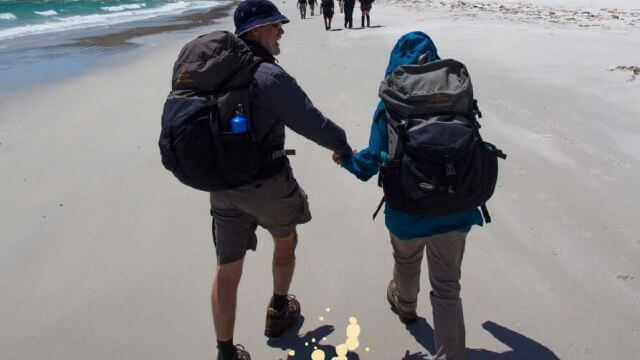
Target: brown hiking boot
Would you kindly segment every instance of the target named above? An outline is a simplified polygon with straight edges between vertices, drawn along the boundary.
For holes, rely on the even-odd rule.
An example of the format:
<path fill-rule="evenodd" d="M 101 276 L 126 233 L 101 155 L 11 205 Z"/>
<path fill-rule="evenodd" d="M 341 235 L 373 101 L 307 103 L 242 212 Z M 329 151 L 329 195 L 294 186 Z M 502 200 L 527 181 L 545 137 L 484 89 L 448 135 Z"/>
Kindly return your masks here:
<path fill-rule="evenodd" d="M 417 322 L 417 313 L 414 311 L 403 311 L 399 305 L 399 300 L 397 296 L 395 280 L 391 280 L 388 286 L 387 291 L 387 300 L 391 306 L 391 310 L 398 315 L 401 321 L 406 324 L 411 324 Z"/>
<path fill-rule="evenodd" d="M 246 351 L 242 345 L 236 343 L 235 348 L 234 360 L 251 360 L 250 354 Z"/>
<path fill-rule="evenodd" d="M 288 295 L 288 305 L 280 312 L 276 311 L 270 304 L 267 310 L 265 332 L 265 336 L 272 338 L 280 337 L 284 332 L 287 329 L 293 326 L 300 316 L 301 307 L 299 301 L 292 295 Z"/>

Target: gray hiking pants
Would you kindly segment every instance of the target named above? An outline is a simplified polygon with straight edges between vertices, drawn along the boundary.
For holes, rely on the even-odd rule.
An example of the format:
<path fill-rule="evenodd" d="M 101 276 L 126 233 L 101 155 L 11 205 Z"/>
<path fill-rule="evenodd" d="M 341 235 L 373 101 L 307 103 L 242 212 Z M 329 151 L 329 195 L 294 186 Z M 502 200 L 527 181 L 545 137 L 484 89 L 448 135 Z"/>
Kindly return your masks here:
<path fill-rule="evenodd" d="M 433 360 L 463 360 L 465 348 L 465 331 L 462 304 L 460 296 L 460 289 L 461 267 L 465 245 L 467 232 L 455 231 L 442 234 L 408 240 L 403 240 L 390 233 L 391 241 L 395 263 L 393 275 L 400 307 L 407 312 L 415 311 L 417 306 L 417 296 L 420 289 L 420 276 L 423 254 L 426 249 L 429 278 L 431 286 L 430 299 L 432 307 L 435 342 L 437 352 Z"/>

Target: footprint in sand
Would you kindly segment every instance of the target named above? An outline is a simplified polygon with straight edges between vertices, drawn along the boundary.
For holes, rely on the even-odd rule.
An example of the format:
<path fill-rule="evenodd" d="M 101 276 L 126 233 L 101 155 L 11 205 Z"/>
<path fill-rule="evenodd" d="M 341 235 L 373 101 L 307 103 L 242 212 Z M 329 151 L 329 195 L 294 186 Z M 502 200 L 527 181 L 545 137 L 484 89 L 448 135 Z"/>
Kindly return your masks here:
<path fill-rule="evenodd" d="M 614 165 L 626 168 L 629 168 L 630 166 L 627 162 L 609 156 L 605 156 L 605 160 Z"/>
<path fill-rule="evenodd" d="M 619 272 L 615 274 L 615 275 L 617 279 L 624 281 L 634 280 L 635 279 L 634 276 L 631 275 L 627 273 L 621 272 Z"/>

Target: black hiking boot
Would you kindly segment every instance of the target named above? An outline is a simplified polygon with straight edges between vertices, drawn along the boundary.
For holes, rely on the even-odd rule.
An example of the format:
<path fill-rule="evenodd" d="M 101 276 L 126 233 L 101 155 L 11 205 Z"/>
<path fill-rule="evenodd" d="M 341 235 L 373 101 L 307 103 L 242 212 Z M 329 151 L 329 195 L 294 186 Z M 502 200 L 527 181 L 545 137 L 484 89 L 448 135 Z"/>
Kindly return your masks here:
<path fill-rule="evenodd" d="M 300 316 L 301 308 L 299 301 L 292 295 L 288 295 L 287 298 L 288 302 L 285 308 L 279 312 L 271 306 L 272 302 L 268 306 L 266 319 L 265 332 L 265 336 L 272 338 L 280 337 L 286 330 L 294 325 Z"/>
<path fill-rule="evenodd" d="M 391 306 L 391 310 L 398 315 L 399 319 L 405 324 L 411 324 L 417 322 L 417 313 L 414 311 L 407 312 L 402 310 L 399 305 L 399 300 L 397 296 L 395 280 L 391 280 L 388 286 L 387 291 L 387 300 Z"/>
<path fill-rule="evenodd" d="M 251 360 L 250 354 L 246 351 L 242 345 L 236 343 L 235 348 L 234 360 Z"/>
<path fill-rule="evenodd" d="M 242 345 L 238 344 L 235 344 L 233 350 L 233 354 L 231 359 L 234 360 L 251 360 L 250 354 L 245 349 Z M 224 360 L 225 357 L 221 351 L 219 351 L 217 359 L 219 360 L 222 359 Z"/>

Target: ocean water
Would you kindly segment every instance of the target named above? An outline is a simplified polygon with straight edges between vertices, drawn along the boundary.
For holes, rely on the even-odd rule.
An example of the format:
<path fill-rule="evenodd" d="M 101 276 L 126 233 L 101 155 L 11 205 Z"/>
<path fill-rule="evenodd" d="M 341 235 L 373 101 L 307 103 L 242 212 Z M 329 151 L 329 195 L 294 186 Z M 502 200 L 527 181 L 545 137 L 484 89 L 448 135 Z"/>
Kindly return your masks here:
<path fill-rule="evenodd" d="M 29 36 L 39 36 L 71 30 L 77 30 L 111 26 L 117 24 L 151 19 L 164 16 L 176 16 L 192 10 L 200 10 L 218 6 L 231 2 L 223 0 L 83 0 L 0 0 L 0 43 L 4 40 L 15 40 Z"/>
<path fill-rule="evenodd" d="M 227 14 L 236 0 L 0 0 L 0 97 L 6 92 L 23 87 L 35 86 L 64 79 L 84 73 L 99 64 L 109 63 L 117 55 L 139 47 L 138 43 L 131 40 L 141 36 L 167 33 L 195 28 L 211 24 L 216 19 Z"/>

